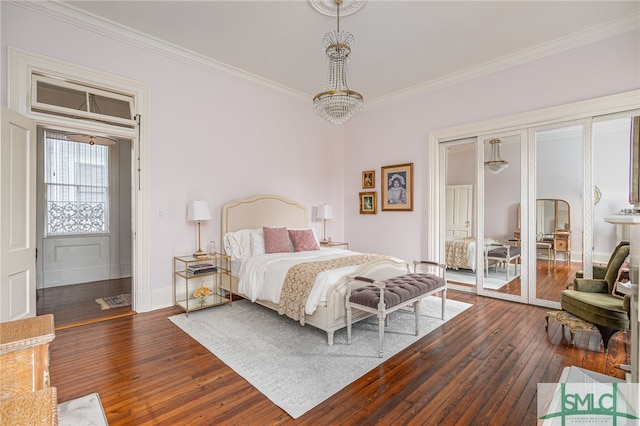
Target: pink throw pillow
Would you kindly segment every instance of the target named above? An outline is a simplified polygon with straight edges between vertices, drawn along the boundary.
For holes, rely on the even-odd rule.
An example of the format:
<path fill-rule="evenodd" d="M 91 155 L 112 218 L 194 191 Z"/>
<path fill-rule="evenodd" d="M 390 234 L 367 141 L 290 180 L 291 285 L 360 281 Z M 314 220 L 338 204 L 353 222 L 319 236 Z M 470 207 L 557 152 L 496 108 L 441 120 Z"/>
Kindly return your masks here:
<path fill-rule="evenodd" d="M 289 236 L 292 242 L 295 252 L 319 250 L 320 248 L 317 240 L 314 233 L 310 228 L 305 230 L 288 230 Z"/>
<path fill-rule="evenodd" d="M 264 227 L 263 230 L 265 250 L 265 253 L 275 253 L 290 252 L 291 250 L 290 244 L 289 235 L 286 228 L 270 228 Z"/>

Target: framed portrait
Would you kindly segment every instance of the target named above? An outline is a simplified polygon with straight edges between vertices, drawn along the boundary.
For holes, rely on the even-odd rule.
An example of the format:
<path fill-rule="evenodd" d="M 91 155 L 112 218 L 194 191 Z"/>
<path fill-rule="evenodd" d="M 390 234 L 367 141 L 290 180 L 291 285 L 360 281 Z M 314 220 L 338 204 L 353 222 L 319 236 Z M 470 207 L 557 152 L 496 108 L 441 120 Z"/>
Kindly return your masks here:
<path fill-rule="evenodd" d="M 381 169 L 381 210 L 386 211 L 413 211 L 413 163 L 402 164 L 389 166 L 383 166 Z"/>
<path fill-rule="evenodd" d="M 360 209 L 360 214 L 376 214 L 377 211 L 376 192 L 359 192 L 360 203 L 359 201 Z"/>
<path fill-rule="evenodd" d="M 362 174 L 362 188 L 365 189 L 371 188 L 375 188 L 375 172 L 374 170 L 370 170 L 368 171 L 363 171 Z"/>

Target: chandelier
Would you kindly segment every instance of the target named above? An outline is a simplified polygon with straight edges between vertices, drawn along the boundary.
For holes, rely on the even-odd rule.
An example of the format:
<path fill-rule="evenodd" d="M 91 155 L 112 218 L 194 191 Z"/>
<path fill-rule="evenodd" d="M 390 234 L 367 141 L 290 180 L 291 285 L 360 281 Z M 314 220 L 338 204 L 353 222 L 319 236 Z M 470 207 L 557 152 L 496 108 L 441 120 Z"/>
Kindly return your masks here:
<path fill-rule="evenodd" d="M 485 162 L 485 166 L 491 173 L 496 174 L 500 172 L 508 167 L 508 162 L 501 159 L 500 151 L 501 139 L 492 139 L 489 141 L 491 148 L 492 153 L 490 160 Z"/>
<path fill-rule="evenodd" d="M 361 94 L 349 89 L 347 79 L 347 62 L 351 53 L 351 45 L 355 42 L 352 34 L 340 31 L 340 5 L 345 0 L 332 0 L 336 3 L 337 27 L 336 31 L 329 32 L 324 36 L 323 43 L 328 60 L 328 71 L 323 92 L 317 94 L 313 99 L 314 111 L 319 115 L 334 125 L 341 125 L 360 112 L 363 106 L 363 98 Z"/>

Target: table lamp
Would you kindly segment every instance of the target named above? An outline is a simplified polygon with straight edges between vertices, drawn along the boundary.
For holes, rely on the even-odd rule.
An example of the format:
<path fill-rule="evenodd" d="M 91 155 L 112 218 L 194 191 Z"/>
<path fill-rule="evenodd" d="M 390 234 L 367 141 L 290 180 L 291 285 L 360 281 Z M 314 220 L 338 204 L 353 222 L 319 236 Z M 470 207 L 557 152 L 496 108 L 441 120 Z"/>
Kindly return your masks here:
<path fill-rule="evenodd" d="M 208 255 L 203 251 L 201 250 L 200 227 L 201 221 L 211 220 L 211 216 L 208 203 L 206 200 L 196 200 L 192 201 L 188 204 L 187 221 L 197 221 L 198 227 L 198 250 L 192 255 L 196 258 L 206 257 Z"/>
<path fill-rule="evenodd" d="M 326 223 L 327 219 L 332 219 L 333 217 L 332 209 L 331 205 L 323 204 L 324 205 L 318 206 L 316 216 L 318 219 L 322 219 L 324 227 L 323 232 L 323 236 L 322 243 L 327 243 L 328 241 L 326 237 Z"/>

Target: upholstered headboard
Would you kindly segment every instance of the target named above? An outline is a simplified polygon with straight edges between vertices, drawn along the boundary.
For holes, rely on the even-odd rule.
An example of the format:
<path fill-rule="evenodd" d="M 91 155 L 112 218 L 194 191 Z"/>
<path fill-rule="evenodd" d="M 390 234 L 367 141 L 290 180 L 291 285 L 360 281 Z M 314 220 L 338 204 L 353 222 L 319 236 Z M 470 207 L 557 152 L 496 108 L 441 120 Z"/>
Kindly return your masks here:
<path fill-rule="evenodd" d="M 222 213 L 221 236 L 223 236 L 228 232 L 237 231 L 243 229 L 249 229 L 265 227 L 274 227 L 303 228 L 308 227 L 308 211 L 306 207 L 299 203 L 276 195 L 259 195 L 250 198 L 240 199 L 229 203 L 223 206 Z"/>

